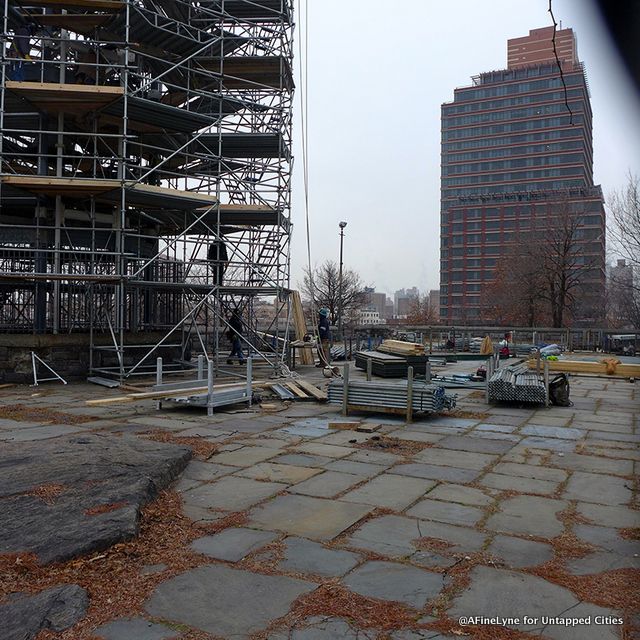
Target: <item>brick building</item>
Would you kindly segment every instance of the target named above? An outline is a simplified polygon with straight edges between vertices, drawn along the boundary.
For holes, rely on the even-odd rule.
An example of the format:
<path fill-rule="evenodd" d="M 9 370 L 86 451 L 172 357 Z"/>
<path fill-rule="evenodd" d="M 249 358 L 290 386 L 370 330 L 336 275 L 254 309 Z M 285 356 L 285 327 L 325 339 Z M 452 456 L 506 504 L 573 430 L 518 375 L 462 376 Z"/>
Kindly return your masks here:
<path fill-rule="evenodd" d="M 556 48 L 562 69 L 562 77 L 553 49 L 553 27 L 531 30 L 529 36 L 508 40 L 508 69 L 483 73 L 473 78 L 473 85 L 455 89 L 453 102 L 442 104 L 441 229 L 441 257 L 440 318 L 447 323 L 475 323 L 488 320 L 481 302 L 483 293 L 493 280 L 500 258 L 526 234 L 545 227 L 563 209 L 578 217 L 582 259 L 589 267 L 584 277 L 583 316 L 588 318 L 605 288 L 605 218 L 601 188 L 593 183 L 592 119 L 588 85 L 584 69 L 578 59 L 575 35 L 571 29 L 555 31 Z"/>

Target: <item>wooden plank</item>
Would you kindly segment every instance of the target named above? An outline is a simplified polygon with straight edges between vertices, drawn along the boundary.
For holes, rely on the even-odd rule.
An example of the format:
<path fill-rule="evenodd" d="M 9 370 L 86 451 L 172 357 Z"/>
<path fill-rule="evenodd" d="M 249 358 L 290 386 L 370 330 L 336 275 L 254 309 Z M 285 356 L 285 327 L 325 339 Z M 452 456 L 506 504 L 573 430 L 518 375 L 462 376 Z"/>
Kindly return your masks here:
<path fill-rule="evenodd" d="M 380 429 L 382 425 L 380 424 L 374 424 L 362 423 L 357 427 L 356 431 L 364 433 L 372 433 Z"/>
<path fill-rule="evenodd" d="M 334 422 L 328 422 L 328 429 L 351 430 L 357 430 L 361 423 L 357 422 L 341 422 L 338 421 Z"/>
<path fill-rule="evenodd" d="M 63 28 L 76 33 L 89 34 L 96 28 L 103 25 L 113 17 L 109 14 L 98 14 L 94 13 L 86 14 L 35 14 L 23 13 L 22 16 L 26 19 L 38 22 L 38 24 L 60 28 Z"/>
<path fill-rule="evenodd" d="M 307 333 L 306 321 L 305 321 L 303 308 L 299 291 L 291 291 L 292 310 L 295 335 L 297 340 L 302 340 Z M 310 350 L 304 349 L 301 352 L 302 365 L 310 365 L 314 364 L 313 354 Z"/>
<path fill-rule="evenodd" d="M 640 365 L 624 363 L 618 363 L 608 369 L 607 363 L 603 362 L 579 361 L 562 360 L 552 361 L 547 360 L 550 372 L 561 372 L 579 374 L 596 374 L 627 377 L 636 377 L 640 376 Z M 535 369 L 537 365 L 536 360 L 532 359 L 528 361 L 529 369 Z"/>
<path fill-rule="evenodd" d="M 26 3 L 28 6 L 51 7 L 58 9 L 67 8 L 80 8 L 93 10 L 97 9 L 106 10 L 119 11 L 126 5 L 122 0 L 30 0 Z"/>
<path fill-rule="evenodd" d="M 298 398 L 303 399 L 309 399 L 309 396 L 299 387 L 294 383 L 290 381 L 287 381 L 282 384 L 294 393 Z"/>
<path fill-rule="evenodd" d="M 296 379 L 296 384 L 300 387 L 306 392 L 311 395 L 315 398 L 320 401 L 327 401 L 327 393 L 314 386 L 314 385 L 305 380 L 301 379 Z"/>
<path fill-rule="evenodd" d="M 208 386 L 203 386 L 186 389 L 167 391 L 157 391 L 136 393 L 128 394 L 124 396 L 116 396 L 85 401 L 86 406 L 99 406 L 112 404 L 127 403 L 153 399 L 160 399 L 196 395 L 208 392 Z M 222 384 L 214 385 L 214 390 L 218 390 L 226 388 L 246 388 L 246 382 Z M 252 382 L 252 388 L 263 388 L 268 385 L 263 382 Z"/>

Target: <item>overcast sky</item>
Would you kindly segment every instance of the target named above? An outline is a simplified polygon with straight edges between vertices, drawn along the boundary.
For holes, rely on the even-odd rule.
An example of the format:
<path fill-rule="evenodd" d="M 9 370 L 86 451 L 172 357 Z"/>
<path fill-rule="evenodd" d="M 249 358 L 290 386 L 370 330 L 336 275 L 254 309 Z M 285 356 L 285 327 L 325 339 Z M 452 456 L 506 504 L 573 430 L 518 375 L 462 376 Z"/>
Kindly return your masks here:
<path fill-rule="evenodd" d="M 339 221 L 345 220 L 344 265 L 357 271 L 365 283 L 391 295 L 397 289 L 416 286 L 422 291 L 439 287 L 440 104 L 452 100 L 454 88 L 471 84 L 470 77 L 481 72 L 506 68 L 507 39 L 527 35 L 530 29 L 551 25 L 547 0 L 404 0 L 396 13 L 388 0 L 308 0 L 309 16 L 304 15 L 305 0 L 300 0 L 303 12 L 297 15 L 295 74 L 298 100 L 303 94 L 299 69 L 307 69 L 307 100 L 309 199 L 312 265 L 339 257 Z M 579 59 L 585 63 L 592 99 L 594 134 L 594 178 L 606 195 L 624 186 L 627 172 L 640 173 L 640 103 L 590 0 L 553 0 L 555 20 L 577 33 Z M 296 103 L 294 129 L 293 225 L 291 285 L 297 288 L 307 261 L 300 109 Z M 297 40 L 308 29 L 308 55 L 300 60 Z"/>

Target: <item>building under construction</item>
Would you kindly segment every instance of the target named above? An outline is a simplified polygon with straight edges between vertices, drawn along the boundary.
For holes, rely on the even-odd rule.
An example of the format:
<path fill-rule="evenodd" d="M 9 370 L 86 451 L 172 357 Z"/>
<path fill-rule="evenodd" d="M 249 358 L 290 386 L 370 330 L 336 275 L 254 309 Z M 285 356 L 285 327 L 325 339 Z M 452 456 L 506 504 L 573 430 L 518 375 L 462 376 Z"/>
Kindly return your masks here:
<path fill-rule="evenodd" d="M 4 0 L 3 49 L 0 95 L 1 159 L 0 203 L 0 361 L 6 360 L 5 380 L 31 372 L 31 350 L 62 371 L 123 379 L 154 370 L 157 355 L 178 370 L 203 353 L 223 367 L 228 349 L 227 323 L 232 310 L 239 310 L 246 326 L 243 337 L 251 351 L 276 367 L 283 354 L 276 337 L 286 330 L 288 314 L 291 149 L 293 82 L 291 73 L 293 21 L 291 0 Z M 261 301 L 273 302 L 273 322 L 257 329 L 254 310 Z"/>

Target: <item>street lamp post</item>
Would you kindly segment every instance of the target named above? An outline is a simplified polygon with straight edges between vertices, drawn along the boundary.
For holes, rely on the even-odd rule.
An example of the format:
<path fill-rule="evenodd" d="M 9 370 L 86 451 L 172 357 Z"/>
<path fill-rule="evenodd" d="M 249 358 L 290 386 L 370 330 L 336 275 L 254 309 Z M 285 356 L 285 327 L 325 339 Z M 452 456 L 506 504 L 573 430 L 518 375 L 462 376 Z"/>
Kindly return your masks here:
<path fill-rule="evenodd" d="M 342 319 L 343 303 L 342 299 L 343 281 L 343 249 L 344 229 L 347 225 L 347 221 L 342 221 L 339 223 L 340 233 L 340 249 L 339 272 L 338 295 L 338 332 L 341 340 L 342 338 Z"/>

